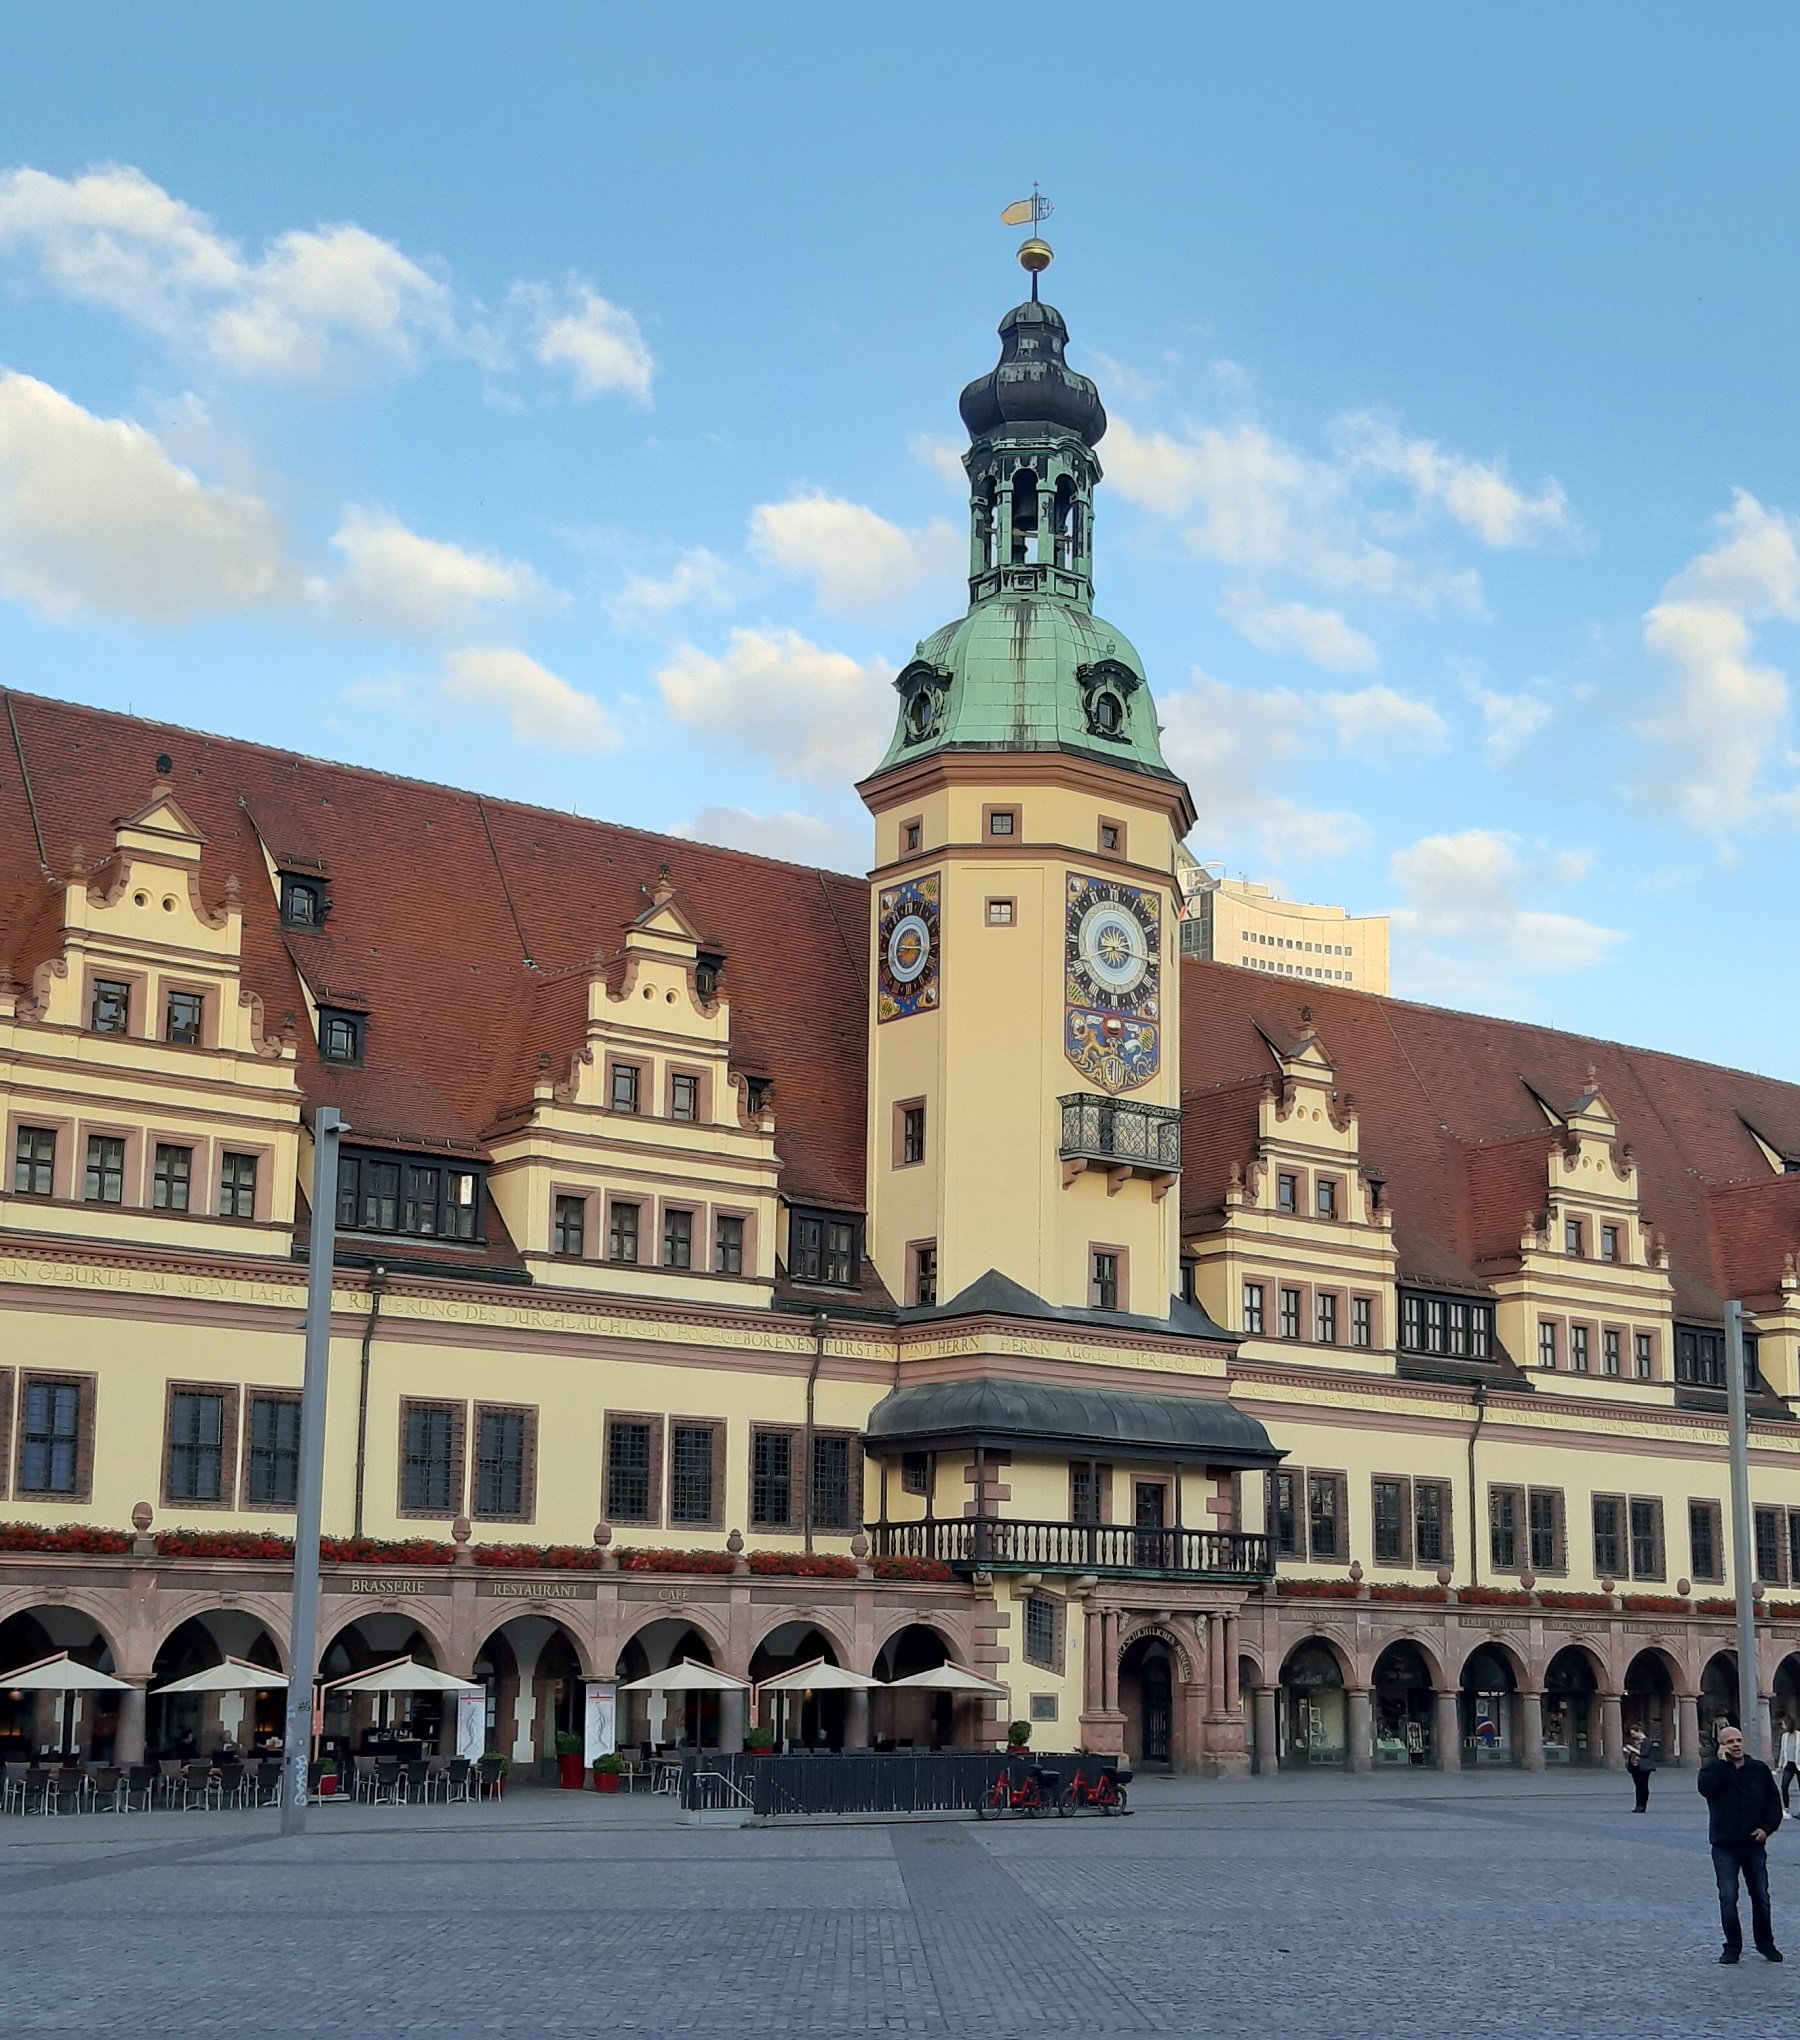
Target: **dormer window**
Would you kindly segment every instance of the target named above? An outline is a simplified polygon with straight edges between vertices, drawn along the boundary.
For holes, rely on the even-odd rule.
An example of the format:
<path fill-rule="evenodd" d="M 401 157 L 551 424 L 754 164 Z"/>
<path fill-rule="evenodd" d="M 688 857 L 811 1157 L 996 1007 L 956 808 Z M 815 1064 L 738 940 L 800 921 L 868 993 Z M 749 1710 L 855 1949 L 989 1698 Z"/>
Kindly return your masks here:
<path fill-rule="evenodd" d="M 675 1120 L 693 1122 L 699 1118 L 699 1079 L 695 1074 L 678 1072 L 671 1075 L 670 1117 Z"/>
<path fill-rule="evenodd" d="M 201 1046 L 204 1014 L 204 1000 L 202 995 L 188 992 L 169 992 L 167 1000 L 165 1039 L 171 1044 Z"/>
<path fill-rule="evenodd" d="M 319 1045 L 322 1058 L 336 1063 L 359 1066 L 364 1062 L 366 1016 L 322 1007 L 319 1018 Z"/>
<path fill-rule="evenodd" d="M 281 874 L 280 916 L 283 925 L 291 928 L 314 929 L 322 927 L 329 911 L 329 904 L 322 882 L 316 879 L 302 878 Z"/>
<path fill-rule="evenodd" d="M 480 1238 L 480 1176 L 474 1169 L 444 1166 L 412 1157 L 350 1152 L 339 1155 L 337 1222 L 341 1229 L 406 1234 L 423 1239 L 470 1241 Z"/>
<path fill-rule="evenodd" d="M 612 1066 L 610 1078 L 610 1103 L 613 1110 L 635 1114 L 639 1109 L 639 1068 L 634 1065 L 619 1063 Z"/>
<path fill-rule="evenodd" d="M 696 958 L 695 969 L 695 992 L 702 1001 L 710 1003 L 716 998 L 725 961 L 722 955 L 701 952 Z"/>
<path fill-rule="evenodd" d="M 773 1080 L 762 1077 L 746 1077 L 745 1082 L 745 1105 L 747 1114 L 753 1118 L 758 1117 L 768 1108 Z"/>
<path fill-rule="evenodd" d="M 851 1288 L 856 1283 L 860 1261 L 860 1220 L 821 1212 L 794 1211 L 791 1216 L 789 1272 L 793 1281 Z"/>
<path fill-rule="evenodd" d="M 129 1032 L 130 984 L 124 981 L 97 979 L 94 985 L 90 1022 L 92 1031 L 100 1034 L 125 1035 Z"/>

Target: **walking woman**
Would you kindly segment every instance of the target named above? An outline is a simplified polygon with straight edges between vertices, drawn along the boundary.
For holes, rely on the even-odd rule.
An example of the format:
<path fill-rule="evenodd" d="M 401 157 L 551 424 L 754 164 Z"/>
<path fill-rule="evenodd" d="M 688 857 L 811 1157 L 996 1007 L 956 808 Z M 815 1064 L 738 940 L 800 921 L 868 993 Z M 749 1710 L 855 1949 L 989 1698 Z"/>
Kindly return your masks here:
<path fill-rule="evenodd" d="M 1635 1727 L 1627 1734 L 1625 1746 L 1625 1762 L 1634 1784 L 1636 1797 L 1634 1811 L 1641 1814 L 1647 1811 L 1651 1778 L 1657 1766 L 1656 1744 L 1649 1741 L 1642 1727 Z"/>
<path fill-rule="evenodd" d="M 1796 1776 L 1800 1776 L 1800 1731 L 1791 1717 L 1784 1717 L 1777 1759 L 1778 1780 L 1782 1796 L 1784 1811 L 1789 1810 L 1791 1789 Z"/>

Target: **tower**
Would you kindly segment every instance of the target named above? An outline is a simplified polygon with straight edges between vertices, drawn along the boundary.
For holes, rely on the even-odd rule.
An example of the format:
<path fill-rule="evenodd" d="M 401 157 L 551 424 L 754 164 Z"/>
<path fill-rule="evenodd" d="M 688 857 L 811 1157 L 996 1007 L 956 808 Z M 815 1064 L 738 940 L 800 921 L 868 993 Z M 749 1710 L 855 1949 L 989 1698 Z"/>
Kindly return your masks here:
<path fill-rule="evenodd" d="M 893 737 L 876 770 L 858 787 L 877 824 L 872 894 L 876 962 L 870 1024 L 869 1249 L 889 1288 L 907 1304 L 949 1303 L 992 1269 L 1050 1305 L 1166 1318 L 1178 1274 L 1179 1072 L 1179 903 L 1174 849 L 1195 818 L 1188 789 L 1163 761 L 1151 692 L 1130 640 L 1093 613 L 1093 504 L 1106 416 L 1095 384 L 1066 365 L 1067 325 L 1036 287 L 1050 250 L 1033 239 L 1019 253 L 1033 273 L 1033 294 L 1001 320 L 999 363 L 962 392 L 971 533 L 968 613 L 923 640 L 894 683 L 900 700 Z"/>

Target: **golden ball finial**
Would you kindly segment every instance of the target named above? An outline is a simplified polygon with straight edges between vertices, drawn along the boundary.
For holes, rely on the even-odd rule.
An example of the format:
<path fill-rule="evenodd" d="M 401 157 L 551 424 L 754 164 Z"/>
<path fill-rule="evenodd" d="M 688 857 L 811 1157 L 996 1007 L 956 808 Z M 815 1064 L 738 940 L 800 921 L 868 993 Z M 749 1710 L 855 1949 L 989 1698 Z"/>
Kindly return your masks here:
<path fill-rule="evenodd" d="M 1035 277 L 1049 267 L 1053 259 L 1053 251 L 1045 241 L 1034 236 L 1023 242 L 1016 253 L 1021 266 Z"/>

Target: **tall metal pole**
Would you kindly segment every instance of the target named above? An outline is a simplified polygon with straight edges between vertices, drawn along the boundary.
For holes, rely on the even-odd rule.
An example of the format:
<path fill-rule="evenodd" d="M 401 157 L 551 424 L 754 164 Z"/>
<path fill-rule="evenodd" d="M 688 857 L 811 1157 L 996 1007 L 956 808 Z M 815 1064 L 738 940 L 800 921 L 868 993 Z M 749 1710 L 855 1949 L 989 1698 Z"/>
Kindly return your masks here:
<path fill-rule="evenodd" d="M 321 1105 L 313 1118 L 314 1153 L 300 1450 L 297 1486 L 289 1677 L 284 1748 L 281 1831 L 284 1836 L 304 1833 L 312 1741 L 323 1470 L 329 1360 L 338 1146 L 345 1125 L 336 1109 Z"/>
<path fill-rule="evenodd" d="M 1733 1571 L 1738 1643 L 1739 1720 L 1748 1754 L 1766 1760 L 1765 1729 L 1758 1674 L 1753 1593 L 1755 1564 L 1749 1484 L 1747 1404 L 1741 1303 L 1733 1299 L 1725 1304 L 1726 1356 L 1730 1445 L 1730 1480 L 1733 1530 Z"/>

